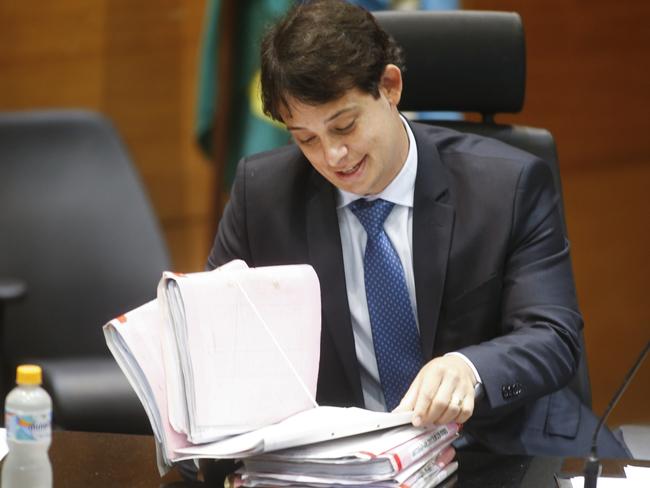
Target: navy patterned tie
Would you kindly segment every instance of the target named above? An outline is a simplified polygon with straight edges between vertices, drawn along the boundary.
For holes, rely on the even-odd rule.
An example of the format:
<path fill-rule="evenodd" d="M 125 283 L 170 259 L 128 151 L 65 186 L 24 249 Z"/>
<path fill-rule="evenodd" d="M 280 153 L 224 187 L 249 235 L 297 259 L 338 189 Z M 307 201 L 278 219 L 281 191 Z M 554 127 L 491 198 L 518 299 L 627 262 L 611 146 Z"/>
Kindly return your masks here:
<path fill-rule="evenodd" d="M 363 226 L 367 234 L 367 240 L 364 258 L 364 270 L 365 288 L 372 332 L 375 354 L 387 409 L 390 411 L 398 405 L 422 365 L 422 358 L 419 334 L 408 292 L 403 269 L 399 258 L 383 227 L 384 222 L 395 204 L 379 199 L 372 201 L 360 199 L 350 204 L 351 210 Z"/>

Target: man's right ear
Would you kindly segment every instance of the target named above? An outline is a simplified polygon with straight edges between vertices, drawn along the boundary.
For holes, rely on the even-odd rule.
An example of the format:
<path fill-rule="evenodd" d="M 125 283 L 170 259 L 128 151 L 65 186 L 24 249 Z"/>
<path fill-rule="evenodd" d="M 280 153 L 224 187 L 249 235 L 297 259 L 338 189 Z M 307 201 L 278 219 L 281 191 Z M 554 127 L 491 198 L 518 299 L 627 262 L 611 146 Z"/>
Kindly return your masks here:
<path fill-rule="evenodd" d="M 400 100 L 403 86 L 401 71 L 399 67 L 393 64 L 387 64 L 380 78 L 379 89 L 386 97 L 392 105 L 397 106 Z"/>

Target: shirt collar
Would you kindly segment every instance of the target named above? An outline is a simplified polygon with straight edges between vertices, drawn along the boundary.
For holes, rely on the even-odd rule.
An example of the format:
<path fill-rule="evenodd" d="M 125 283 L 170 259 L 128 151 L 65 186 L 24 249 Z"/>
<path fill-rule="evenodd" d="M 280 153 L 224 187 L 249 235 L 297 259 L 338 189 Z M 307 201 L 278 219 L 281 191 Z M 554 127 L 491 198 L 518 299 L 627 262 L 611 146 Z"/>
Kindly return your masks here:
<path fill-rule="evenodd" d="M 341 208 L 360 198 L 365 198 L 369 200 L 373 200 L 379 198 L 395 203 L 395 204 L 409 207 L 413 207 L 414 188 L 417 169 L 417 150 L 415 138 L 409 125 L 404 117 L 400 114 L 403 123 L 408 136 L 409 146 L 407 157 L 403 166 L 397 175 L 381 193 L 374 195 L 369 195 L 363 196 L 337 189 L 337 208 Z"/>

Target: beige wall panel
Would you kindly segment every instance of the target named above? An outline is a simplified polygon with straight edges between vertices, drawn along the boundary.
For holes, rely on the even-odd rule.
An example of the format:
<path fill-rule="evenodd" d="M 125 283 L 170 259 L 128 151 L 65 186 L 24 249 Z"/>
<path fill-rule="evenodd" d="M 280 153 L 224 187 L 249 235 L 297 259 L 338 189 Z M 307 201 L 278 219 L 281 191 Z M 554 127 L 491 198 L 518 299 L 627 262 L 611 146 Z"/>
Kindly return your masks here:
<path fill-rule="evenodd" d="M 164 0 L 153 2 L 142 0 L 67 0 L 38 2 L 34 0 L 0 0 L 0 110 L 17 110 L 56 107 L 81 107 L 100 111 L 112 119 L 122 135 L 143 179 L 169 242 L 176 268 L 186 271 L 202 269 L 209 247 L 214 224 L 211 220 L 213 169 L 194 147 L 193 130 L 198 54 L 203 23 L 205 0 Z"/>
<path fill-rule="evenodd" d="M 464 8 L 518 11 L 523 19 L 527 38 L 528 76 L 525 109 L 521 115 L 498 117 L 498 120 L 545 127 L 552 131 L 556 138 L 564 189 L 565 205 L 579 299 L 584 318 L 595 411 L 602 412 L 644 342 L 650 338 L 650 307 L 647 295 L 650 267 L 648 263 L 650 211 L 648 192 L 650 185 L 650 126 L 647 115 L 650 104 L 650 88 L 648 62 L 650 58 L 650 2 L 631 0 L 618 1 L 534 0 L 523 2 L 511 0 L 463 0 Z M 650 362 L 642 370 L 611 419 L 611 426 L 628 422 L 650 422 Z"/>
<path fill-rule="evenodd" d="M 585 333 L 590 369 L 594 390 L 594 408 L 600 413 L 621 382 L 626 370 L 630 368 L 642 346 L 642 342 L 650 337 L 650 307 L 648 303 L 650 272 L 648 253 L 650 242 L 648 211 L 648 184 L 650 180 L 650 164 L 641 165 L 631 164 L 614 167 L 570 168 L 563 171 L 564 193 L 573 251 L 573 261 L 580 301 L 585 321 Z M 626 394 L 624 403 L 613 412 L 609 424 L 614 425 L 632 422 L 650 422 L 648 406 L 650 383 L 650 361 L 640 371 L 634 384 Z"/>

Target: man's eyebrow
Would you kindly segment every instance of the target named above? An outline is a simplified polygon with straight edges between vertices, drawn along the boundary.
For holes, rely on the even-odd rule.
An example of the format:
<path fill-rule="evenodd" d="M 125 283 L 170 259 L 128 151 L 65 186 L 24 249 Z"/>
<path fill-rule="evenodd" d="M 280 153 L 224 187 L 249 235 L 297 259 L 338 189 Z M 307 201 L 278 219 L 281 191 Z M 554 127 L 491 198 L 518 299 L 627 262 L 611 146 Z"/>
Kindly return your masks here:
<path fill-rule="evenodd" d="M 353 106 L 347 107 L 340 110 L 335 113 L 331 116 L 326 119 L 325 123 L 331 122 L 331 121 L 348 112 L 356 109 L 358 107 L 355 105 Z M 297 130 L 301 130 L 305 129 L 303 127 L 295 126 L 291 126 L 287 125 L 286 128 L 290 131 Z"/>
<path fill-rule="evenodd" d="M 354 110 L 357 106 L 351 106 L 342 109 L 337 112 L 324 121 L 327 123 L 335 119 L 341 115 L 350 111 Z"/>

